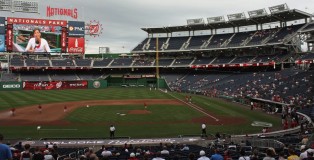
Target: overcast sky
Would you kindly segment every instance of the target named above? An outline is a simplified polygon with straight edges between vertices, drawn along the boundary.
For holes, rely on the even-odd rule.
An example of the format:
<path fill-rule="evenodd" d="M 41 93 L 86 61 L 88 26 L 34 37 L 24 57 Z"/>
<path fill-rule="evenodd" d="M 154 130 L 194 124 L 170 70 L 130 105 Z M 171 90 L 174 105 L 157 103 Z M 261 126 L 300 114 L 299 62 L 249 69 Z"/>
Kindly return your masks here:
<path fill-rule="evenodd" d="M 86 53 L 98 53 L 99 47 L 110 47 L 111 52 L 128 52 L 134 48 L 137 44 L 147 37 L 146 33 L 139 28 L 146 27 L 157 27 L 182 25 L 186 25 L 186 19 L 203 18 L 219 16 L 259 9 L 281 4 L 287 3 L 290 9 L 298 9 L 310 13 L 314 13 L 314 0 L 38 0 L 39 4 L 40 14 L 25 14 L 0 11 L 1 16 L 13 17 L 46 18 L 46 8 L 48 4 L 52 7 L 77 8 L 78 12 L 79 20 L 83 20 L 87 22 L 94 20 L 99 21 L 103 27 L 103 32 L 99 37 L 95 37 L 86 36 L 87 41 L 86 48 Z M 73 19 L 65 17 L 56 16 L 49 19 L 60 19 L 73 20 Z"/>

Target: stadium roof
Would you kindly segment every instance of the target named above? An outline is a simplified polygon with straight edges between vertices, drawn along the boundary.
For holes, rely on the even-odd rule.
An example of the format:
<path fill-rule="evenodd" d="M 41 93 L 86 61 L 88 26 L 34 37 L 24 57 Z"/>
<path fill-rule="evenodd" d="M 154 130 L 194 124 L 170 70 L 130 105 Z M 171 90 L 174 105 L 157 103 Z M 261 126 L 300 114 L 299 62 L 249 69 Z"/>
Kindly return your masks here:
<path fill-rule="evenodd" d="M 190 31 L 205 30 L 216 29 L 229 28 L 236 27 L 253 25 L 262 24 L 282 21 L 280 22 L 285 22 L 302 19 L 309 18 L 313 16 L 313 15 L 300 10 L 294 9 L 290 10 L 286 10 L 284 11 L 266 15 L 242 19 L 225 21 L 223 22 L 218 22 L 202 24 L 189 25 L 177 26 L 164 27 L 148 28 L 140 28 L 144 31 L 150 34 L 157 33 L 170 33 L 175 32 Z"/>

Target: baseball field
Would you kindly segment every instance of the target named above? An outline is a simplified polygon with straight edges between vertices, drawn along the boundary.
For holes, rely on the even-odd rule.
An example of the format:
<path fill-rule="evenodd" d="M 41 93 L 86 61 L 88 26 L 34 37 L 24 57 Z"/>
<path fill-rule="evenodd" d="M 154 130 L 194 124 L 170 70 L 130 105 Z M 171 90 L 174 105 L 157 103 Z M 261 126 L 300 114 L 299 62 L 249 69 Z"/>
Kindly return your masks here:
<path fill-rule="evenodd" d="M 273 130 L 280 127 L 280 121 L 279 117 L 259 111 L 250 111 L 249 107 L 219 99 L 209 98 L 204 96 L 192 95 L 192 103 L 187 103 L 185 97 L 189 94 L 171 92 L 165 93 L 158 90 L 150 90 L 147 88 L 106 88 L 108 89 L 82 90 L 62 90 L 40 91 L 20 91 L 0 92 L 0 133 L 4 134 L 6 138 L 38 138 L 42 137 L 87 138 L 107 138 L 109 135 L 109 127 L 112 123 L 116 128 L 116 136 L 129 136 L 133 138 L 176 137 L 179 135 L 200 135 L 202 122 L 207 124 L 207 133 L 214 134 L 217 132 L 231 134 L 235 134 L 258 133 L 263 129 L 259 127 L 252 127 L 251 124 L 254 121 L 268 122 L 273 124 Z M 11 108 L 16 108 L 14 117 L 11 114 Z M 38 105 L 42 105 L 42 113 L 39 112 Z M 40 125 L 40 129 L 36 128 Z"/>

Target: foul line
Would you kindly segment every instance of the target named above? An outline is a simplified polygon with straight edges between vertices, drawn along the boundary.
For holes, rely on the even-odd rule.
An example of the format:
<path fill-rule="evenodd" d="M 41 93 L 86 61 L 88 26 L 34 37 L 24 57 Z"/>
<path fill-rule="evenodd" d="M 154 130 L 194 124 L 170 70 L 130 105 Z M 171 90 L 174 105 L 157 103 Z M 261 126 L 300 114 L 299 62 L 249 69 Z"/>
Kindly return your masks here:
<path fill-rule="evenodd" d="M 216 121 L 218 121 L 220 120 L 215 117 L 203 111 L 204 109 L 194 104 L 185 102 L 185 101 L 178 98 L 169 93 L 167 93 L 162 90 L 159 90 L 167 94 L 180 101 L 184 103 L 192 108 L 193 108 L 198 111 L 208 116 L 209 117 L 210 117 Z"/>

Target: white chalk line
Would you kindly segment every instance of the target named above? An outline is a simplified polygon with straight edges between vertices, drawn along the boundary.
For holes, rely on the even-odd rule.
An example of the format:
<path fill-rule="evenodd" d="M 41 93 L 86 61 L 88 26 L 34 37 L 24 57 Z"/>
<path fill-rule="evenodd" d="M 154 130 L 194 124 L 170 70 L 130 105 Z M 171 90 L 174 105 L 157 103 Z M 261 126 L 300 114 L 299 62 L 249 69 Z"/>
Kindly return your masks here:
<path fill-rule="evenodd" d="M 200 112 L 208 116 L 209 117 L 210 117 L 216 121 L 219 121 L 219 119 L 203 111 L 204 109 L 194 104 L 185 102 L 185 101 L 178 98 L 169 93 L 166 93 L 166 95 L 167 94 L 180 101 L 191 107 Z M 165 92 L 161 90 L 163 92 Z"/>

